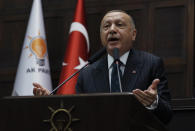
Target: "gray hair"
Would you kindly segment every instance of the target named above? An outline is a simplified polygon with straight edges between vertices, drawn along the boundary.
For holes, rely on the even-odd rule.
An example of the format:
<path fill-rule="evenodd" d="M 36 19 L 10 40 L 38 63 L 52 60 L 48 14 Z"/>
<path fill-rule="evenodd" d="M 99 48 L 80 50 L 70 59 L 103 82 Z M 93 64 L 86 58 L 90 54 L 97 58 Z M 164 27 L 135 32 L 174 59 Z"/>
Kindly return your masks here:
<path fill-rule="evenodd" d="M 121 10 L 111 10 L 107 12 L 106 12 L 104 16 L 109 13 L 116 12 L 120 12 L 124 13 L 128 15 L 130 19 L 130 24 L 132 29 L 133 29 L 137 28 L 135 27 L 135 23 L 133 17 L 125 11 Z"/>

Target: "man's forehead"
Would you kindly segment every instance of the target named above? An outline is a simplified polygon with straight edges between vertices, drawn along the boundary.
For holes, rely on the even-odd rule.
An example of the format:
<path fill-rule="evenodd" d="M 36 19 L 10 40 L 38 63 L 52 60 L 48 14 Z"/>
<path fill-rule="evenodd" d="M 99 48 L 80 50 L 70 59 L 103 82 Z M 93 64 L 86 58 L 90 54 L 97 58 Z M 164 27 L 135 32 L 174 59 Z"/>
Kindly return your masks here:
<path fill-rule="evenodd" d="M 122 12 L 107 12 L 109 13 L 105 14 L 105 16 L 109 16 L 120 15 L 128 15 L 126 13 Z"/>
<path fill-rule="evenodd" d="M 110 19 L 114 18 L 127 19 L 125 18 L 129 19 L 130 18 L 129 15 L 125 14 L 127 13 L 119 12 L 110 12 L 106 14 L 103 19 L 102 22 Z"/>

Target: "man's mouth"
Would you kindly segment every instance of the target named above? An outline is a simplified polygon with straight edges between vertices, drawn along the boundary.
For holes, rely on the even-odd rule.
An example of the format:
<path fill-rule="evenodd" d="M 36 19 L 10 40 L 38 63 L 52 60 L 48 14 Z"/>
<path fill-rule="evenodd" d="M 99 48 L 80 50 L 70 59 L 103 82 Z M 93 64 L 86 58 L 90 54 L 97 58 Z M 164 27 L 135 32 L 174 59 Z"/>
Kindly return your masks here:
<path fill-rule="evenodd" d="M 113 37 L 109 38 L 108 37 L 108 42 L 118 42 L 119 40 L 119 38 Z"/>

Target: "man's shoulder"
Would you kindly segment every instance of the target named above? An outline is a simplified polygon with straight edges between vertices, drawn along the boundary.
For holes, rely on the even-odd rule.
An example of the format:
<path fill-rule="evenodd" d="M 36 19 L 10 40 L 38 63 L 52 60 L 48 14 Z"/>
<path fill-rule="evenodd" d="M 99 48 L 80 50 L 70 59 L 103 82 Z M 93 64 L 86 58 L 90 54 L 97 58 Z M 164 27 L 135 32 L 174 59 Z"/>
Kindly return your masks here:
<path fill-rule="evenodd" d="M 144 51 L 133 49 L 132 51 L 135 55 L 136 56 L 140 58 L 142 58 L 142 60 L 157 60 L 162 59 L 160 57 L 154 54 Z"/>

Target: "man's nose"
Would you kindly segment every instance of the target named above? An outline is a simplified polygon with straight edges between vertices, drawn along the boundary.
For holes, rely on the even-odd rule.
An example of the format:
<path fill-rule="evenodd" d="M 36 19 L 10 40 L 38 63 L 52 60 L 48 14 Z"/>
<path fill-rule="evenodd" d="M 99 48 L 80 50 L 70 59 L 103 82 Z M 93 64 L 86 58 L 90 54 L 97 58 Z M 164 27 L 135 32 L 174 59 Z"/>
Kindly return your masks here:
<path fill-rule="evenodd" d="M 116 33 L 116 29 L 115 25 L 111 25 L 109 33 L 111 34 L 115 34 Z"/>

